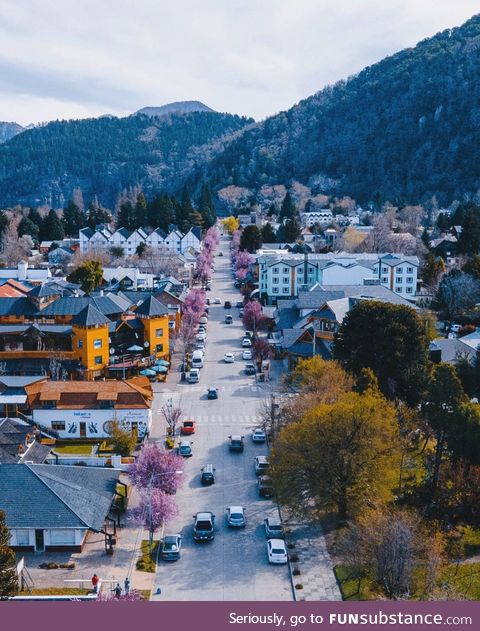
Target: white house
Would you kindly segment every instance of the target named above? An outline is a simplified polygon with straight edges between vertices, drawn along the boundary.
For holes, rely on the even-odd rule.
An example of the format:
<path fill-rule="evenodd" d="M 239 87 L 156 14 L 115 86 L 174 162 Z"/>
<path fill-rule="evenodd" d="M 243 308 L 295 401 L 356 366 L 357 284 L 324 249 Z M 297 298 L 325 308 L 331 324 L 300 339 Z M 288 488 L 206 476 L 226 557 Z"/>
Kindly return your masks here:
<path fill-rule="evenodd" d="M 194 228 L 192 227 L 186 234 L 181 237 L 180 244 L 180 252 L 183 253 L 192 248 L 198 252 L 201 248 L 201 229 L 196 227 Z"/>
<path fill-rule="evenodd" d="M 332 211 L 328 208 L 327 208 L 314 211 L 304 212 L 300 215 L 301 222 L 304 227 L 311 227 L 316 224 L 323 226 L 329 225 L 333 222 L 334 218 Z"/>

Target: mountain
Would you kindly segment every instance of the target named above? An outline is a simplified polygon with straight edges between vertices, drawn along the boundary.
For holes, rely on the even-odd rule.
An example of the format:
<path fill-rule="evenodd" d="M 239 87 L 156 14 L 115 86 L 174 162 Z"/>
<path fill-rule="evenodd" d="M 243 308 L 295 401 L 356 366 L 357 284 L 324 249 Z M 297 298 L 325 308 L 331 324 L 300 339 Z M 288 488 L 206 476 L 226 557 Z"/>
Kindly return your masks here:
<path fill-rule="evenodd" d="M 254 120 L 243 117 L 204 111 L 180 114 L 173 113 L 159 117 L 139 115 L 124 118 L 110 117 L 51 122 L 19 134 L 0 147 L 0 208 L 20 203 L 27 205 L 49 204 L 55 207 L 62 206 L 72 195 L 73 188 L 80 187 L 87 202 L 95 195 L 109 208 L 113 208 L 119 193 L 128 186 L 141 185 L 146 194 L 162 191 L 174 192 L 180 188 L 195 164 L 208 162 L 221 150 L 225 137 L 236 133 Z"/>
<path fill-rule="evenodd" d="M 477 191 L 480 186 L 480 16 L 476 15 L 461 27 L 442 32 L 365 69 L 355 76 L 324 89 L 291 108 L 247 129 L 226 146 L 197 177 L 210 179 L 217 189 L 232 184 L 257 190 L 262 184 L 286 184 L 293 179 L 309 185 L 318 192 L 348 194 L 362 201 L 422 201 L 435 195 L 441 204 Z"/>
<path fill-rule="evenodd" d="M 18 124 L 14 122 L 0 122 L 0 143 L 3 143 L 9 140 L 17 134 L 18 134 L 24 130 L 24 128 Z"/>
<path fill-rule="evenodd" d="M 199 101 L 178 101 L 180 102 L 175 102 L 156 107 L 144 107 L 133 114 L 136 115 L 144 115 L 152 117 L 159 117 L 172 114 L 180 115 L 195 112 L 213 112 L 215 111 Z"/>

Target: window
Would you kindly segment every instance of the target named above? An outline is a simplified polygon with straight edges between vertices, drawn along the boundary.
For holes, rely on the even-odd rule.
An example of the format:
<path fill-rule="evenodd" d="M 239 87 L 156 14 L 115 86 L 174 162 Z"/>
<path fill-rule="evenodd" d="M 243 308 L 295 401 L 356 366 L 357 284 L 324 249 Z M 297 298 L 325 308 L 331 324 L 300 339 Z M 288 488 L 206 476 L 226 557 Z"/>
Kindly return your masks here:
<path fill-rule="evenodd" d="M 272 291 L 274 294 L 278 294 L 279 292 L 279 291 L 278 287 L 273 287 Z"/>
<path fill-rule="evenodd" d="M 274 274 L 278 274 L 279 273 L 279 269 L 280 268 L 277 267 L 273 268 L 273 272 Z"/>
<path fill-rule="evenodd" d="M 407 267 L 407 272 L 408 274 L 412 274 L 413 272 L 413 267 Z"/>
<path fill-rule="evenodd" d="M 288 267 L 284 267 L 283 269 L 283 273 L 286 274 L 290 273 L 289 272 L 289 268 Z"/>
<path fill-rule="evenodd" d="M 382 277 L 382 283 L 386 283 L 388 282 L 388 278 L 386 277 Z"/>
<path fill-rule="evenodd" d="M 79 339 L 77 343 L 78 348 L 81 349 L 83 348 L 83 340 Z"/>
<path fill-rule="evenodd" d="M 373 272 L 376 274 L 378 274 L 378 267 L 374 267 Z"/>
<path fill-rule="evenodd" d="M 400 286 L 396 286 L 395 290 L 397 293 L 401 293 L 402 289 L 402 287 Z"/>
<path fill-rule="evenodd" d="M 388 271 L 387 267 L 382 267 L 382 273 L 387 273 Z"/>
<path fill-rule="evenodd" d="M 156 329 L 156 337 L 163 337 L 163 328 L 158 328 L 160 329 Z"/>
<path fill-rule="evenodd" d="M 283 284 L 289 284 L 289 279 L 290 281 L 289 277 L 284 277 L 283 280 Z"/>
<path fill-rule="evenodd" d="M 413 284 L 413 277 L 407 277 L 406 282 L 409 284 Z"/>
<path fill-rule="evenodd" d="M 96 349 L 101 349 L 102 347 L 102 340 L 100 339 L 95 339 L 93 345 L 95 350 Z"/>
<path fill-rule="evenodd" d="M 97 365 L 101 365 L 103 363 L 103 359 L 101 355 L 100 356 L 96 356 L 94 359 L 94 363 Z"/>
<path fill-rule="evenodd" d="M 406 290 L 407 293 L 413 293 L 413 288 L 411 287 L 407 287 Z"/>
<path fill-rule="evenodd" d="M 66 426 L 66 425 L 65 421 L 52 421 L 51 424 L 51 429 L 53 430 L 60 431 L 64 431 Z"/>
<path fill-rule="evenodd" d="M 398 275 L 402 275 L 403 273 L 403 268 L 397 268 L 396 270 L 396 274 Z"/>
<path fill-rule="evenodd" d="M 169 321 L 169 324 L 168 322 L 169 329 L 174 329 L 175 327 L 175 322 L 173 321 Z"/>
<path fill-rule="evenodd" d="M 314 268 L 310 266 L 308 268 L 308 272 L 309 274 L 313 274 L 314 270 Z"/>
<path fill-rule="evenodd" d="M 157 344 L 156 347 L 156 352 L 163 352 L 163 344 Z"/>
<path fill-rule="evenodd" d="M 283 287 L 283 293 L 285 294 L 289 294 L 289 288 L 287 287 Z"/>
<path fill-rule="evenodd" d="M 28 546 L 30 545 L 29 536 L 29 531 L 26 529 L 19 529 L 17 530 L 16 531 L 16 545 L 19 546 Z"/>
<path fill-rule="evenodd" d="M 279 279 L 278 277 L 274 277 L 273 276 L 272 281 L 274 284 L 278 284 L 279 283 Z"/>

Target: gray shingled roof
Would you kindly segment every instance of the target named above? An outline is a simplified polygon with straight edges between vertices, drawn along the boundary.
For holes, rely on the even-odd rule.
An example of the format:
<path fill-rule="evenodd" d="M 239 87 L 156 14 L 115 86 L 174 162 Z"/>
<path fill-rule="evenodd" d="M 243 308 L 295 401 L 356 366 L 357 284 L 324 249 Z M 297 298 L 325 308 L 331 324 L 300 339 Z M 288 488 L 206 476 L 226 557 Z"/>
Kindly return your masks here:
<path fill-rule="evenodd" d="M 37 309 L 29 299 L 25 297 L 11 298 L 2 298 L 0 300 L 0 316 L 6 316 L 21 315 L 30 316 L 36 314 Z"/>
<path fill-rule="evenodd" d="M 124 301 L 116 300 L 117 296 L 113 295 L 107 296 L 93 296 L 71 297 L 62 297 L 47 306 L 37 313 L 41 316 L 74 315 L 79 313 L 89 304 L 91 304 L 102 313 L 107 316 L 123 312 Z"/>
<path fill-rule="evenodd" d="M 0 466 L 0 489 L 1 505 L 6 514 L 6 520 L 8 528 L 89 528 L 96 531 L 100 531 L 111 506 L 120 472 L 112 469 L 103 469 L 92 467 L 49 465 L 6 464 Z"/>
<path fill-rule="evenodd" d="M 135 311 L 135 315 L 148 316 L 148 317 L 161 316 L 168 315 L 168 309 L 159 301 L 153 296 L 149 296 L 146 300 L 143 301 L 140 305 Z"/>
<path fill-rule="evenodd" d="M 96 308 L 92 304 L 88 304 L 83 310 L 73 317 L 72 322 L 74 325 L 85 326 L 92 326 L 101 325 L 105 324 L 109 322 L 108 318 L 104 315 Z"/>

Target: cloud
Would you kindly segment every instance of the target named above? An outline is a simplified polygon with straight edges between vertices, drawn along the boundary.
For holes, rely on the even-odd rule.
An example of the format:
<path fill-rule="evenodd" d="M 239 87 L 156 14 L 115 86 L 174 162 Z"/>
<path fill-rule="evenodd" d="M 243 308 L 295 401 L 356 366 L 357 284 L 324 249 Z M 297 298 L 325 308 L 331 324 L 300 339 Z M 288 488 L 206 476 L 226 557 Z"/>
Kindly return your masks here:
<path fill-rule="evenodd" d="M 218 110 L 252 115 L 258 119 L 286 108 L 333 82 L 359 71 L 364 67 L 439 31 L 462 23 L 478 10 L 477 0 L 365 0 L 343 0 L 334 4 L 328 0 L 179 0 L 173 3 L 162 0 L 81 0 L 23 0 L 2 0 L 0 28 L 0 120 L 16 119 L 21 123 L 110 113 L 123 115 L 147 105 L 158 105 L 174 100 L 197 99 Z"/>

